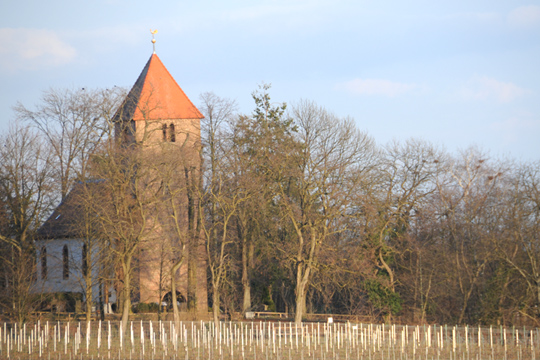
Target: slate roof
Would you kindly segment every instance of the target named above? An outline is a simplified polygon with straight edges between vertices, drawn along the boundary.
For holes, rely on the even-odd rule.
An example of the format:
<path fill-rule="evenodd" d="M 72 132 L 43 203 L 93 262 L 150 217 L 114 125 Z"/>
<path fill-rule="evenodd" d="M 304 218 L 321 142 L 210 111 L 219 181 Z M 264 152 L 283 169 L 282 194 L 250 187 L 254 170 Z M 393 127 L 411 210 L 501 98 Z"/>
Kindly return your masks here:
<path fill-rule="evenodd" d="M 76 183 L 63 201 L 54 211 L 45 223 L 38 229 L 37 236 L 39 240 L 51 239 L 72 238 L 80 237 L 81 232 L 79 225 L 84 222 L 84 214 L 85 208 L 83 204 L 84 197 L 89 190 L 94 194 L 105 192 L 103 181 L 99 180 L 97 181 L 89 181 L 84 183 L 80 182 Z"/>
<path fill-rule="evenodd" d="M 126 121 L 180 119 L 201 119 L 204 117 L 189 99 L 168 71 L 156 54 L 152 54 L 137 80 L 120 108 L 115 115 L 114 121 Z"/>

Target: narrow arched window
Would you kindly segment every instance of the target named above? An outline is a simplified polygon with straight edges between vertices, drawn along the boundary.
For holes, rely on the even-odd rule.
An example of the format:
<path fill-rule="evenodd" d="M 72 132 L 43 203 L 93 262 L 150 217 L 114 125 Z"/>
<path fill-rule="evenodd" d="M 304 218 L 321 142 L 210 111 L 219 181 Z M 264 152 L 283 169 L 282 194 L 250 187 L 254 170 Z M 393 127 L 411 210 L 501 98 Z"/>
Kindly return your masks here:
<path fill-rule="evenodd" d="M 167 126 L 168 125 L 164 124 L 162 126 L 162 139 L 163 141 L 167 141 Z"/>
<path fill-rule="evenodd" d="M 47 267 L 47 254 L 46 247 L 42 247 L 41 250 L 41 279 L 46 279 L 48 270 Z"/>
<path fill-rule="evenodd" d="M 169 137 L 171 142 L 175 142 L 176 141 L 175 130 L 175 126 L 174 124 L 170 124 L 169 129 L 169 133 L 170 131 Z"/>
<path fill-rule="evenodd" d="M 64 245 L 63 250 L 63 279 L 68 279 L 69 277 L 69 253 L 67 245 Z"/>
<path fill-rule="evenodd" d="M 88 272 L 88 258 L 87 245 L 85 244 L 83 244 L 82 253 L 82 268 L 83 276 L 86 277 Z"/>

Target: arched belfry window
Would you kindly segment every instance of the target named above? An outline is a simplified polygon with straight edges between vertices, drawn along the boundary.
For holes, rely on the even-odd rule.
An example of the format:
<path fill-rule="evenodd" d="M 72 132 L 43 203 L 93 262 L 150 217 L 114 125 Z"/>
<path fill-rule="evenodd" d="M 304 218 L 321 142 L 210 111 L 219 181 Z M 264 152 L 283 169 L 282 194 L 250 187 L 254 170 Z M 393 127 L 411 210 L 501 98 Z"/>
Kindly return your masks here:
<path fill-rule="evenodd" d="M 168 125 L 164 124 L 162 126 L 162 139 L 163 141 L 167 141 L 167 126 Z"/>
<path fill-rule="evenodd" d="M 64 245 L 63 250 L 63 279 L 68 279 L 69 277 L 69 251 L 67 245 Z"/>
<path fill-rule="evenodd" d="M 87 245 L 85 244 L 83 244 L 82 251 L 82 268 L 83 276 L 85 276 L 86 278 L 88 271 L 88 256 Z"/>
<path fill-rule="evenodd" d="M 47 251 L 45 246 L 44 245 L 41 249 L 41 279 L 46 279 L 47 277 L 48 270 L 47 267 Z"/>
<path fill-rule="evenodd" d="M 175 142 L 176 141 L 175 126 L 175 125 L 171 123 L 169 127 L 169 137 L 171 142 Z"/>

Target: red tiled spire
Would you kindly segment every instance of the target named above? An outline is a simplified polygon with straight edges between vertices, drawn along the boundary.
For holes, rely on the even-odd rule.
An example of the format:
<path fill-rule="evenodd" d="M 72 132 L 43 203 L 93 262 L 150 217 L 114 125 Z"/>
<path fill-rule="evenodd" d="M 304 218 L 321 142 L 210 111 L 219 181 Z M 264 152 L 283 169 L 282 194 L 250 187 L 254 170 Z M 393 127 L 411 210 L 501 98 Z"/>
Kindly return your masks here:
<path fill-rule="evenodd" d="M 146 120 L 183 119 L 200 119 L 204 117 L 189 99 L 170 74 L 157 55 L 153 53 L 128 95 L 124 103 L 115 116 L 115 121 Z"/>

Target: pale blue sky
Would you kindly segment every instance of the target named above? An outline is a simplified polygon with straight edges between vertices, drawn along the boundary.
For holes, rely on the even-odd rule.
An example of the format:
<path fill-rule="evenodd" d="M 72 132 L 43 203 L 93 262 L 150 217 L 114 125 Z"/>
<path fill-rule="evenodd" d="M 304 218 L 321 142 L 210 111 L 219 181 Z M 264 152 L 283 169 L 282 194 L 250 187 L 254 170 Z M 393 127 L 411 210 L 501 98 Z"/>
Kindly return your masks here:
<path fill-rule="evenodd" d="M 312 100 L 341 116 L 349 115 L 380 144 L 418 136 L 453 151 L 475 144 L 493 155 L 528 160 L 540 160 L 540 1 L 486 0 L 422 1 L 275 0 L 271 1 L 141 1 L 107 0 L 81 1 L 5 1 L 0 3 L 0 131 L 4 131 L 14 118 L 11 108 L 18 100 L 29 106 L 39 102 L 40 93 L 47 88 L 132 86 L 152 52 L 150 29 L 157 29 L 157 53 L 180 85 L 196 105 L 200 93 L 207 91 L 238 100 L 241 112 L 250 113 L 254 106 L 250 94 L 261 82 L 272 83 L 272 100 L 293 103 L 301 99 Z"/>

